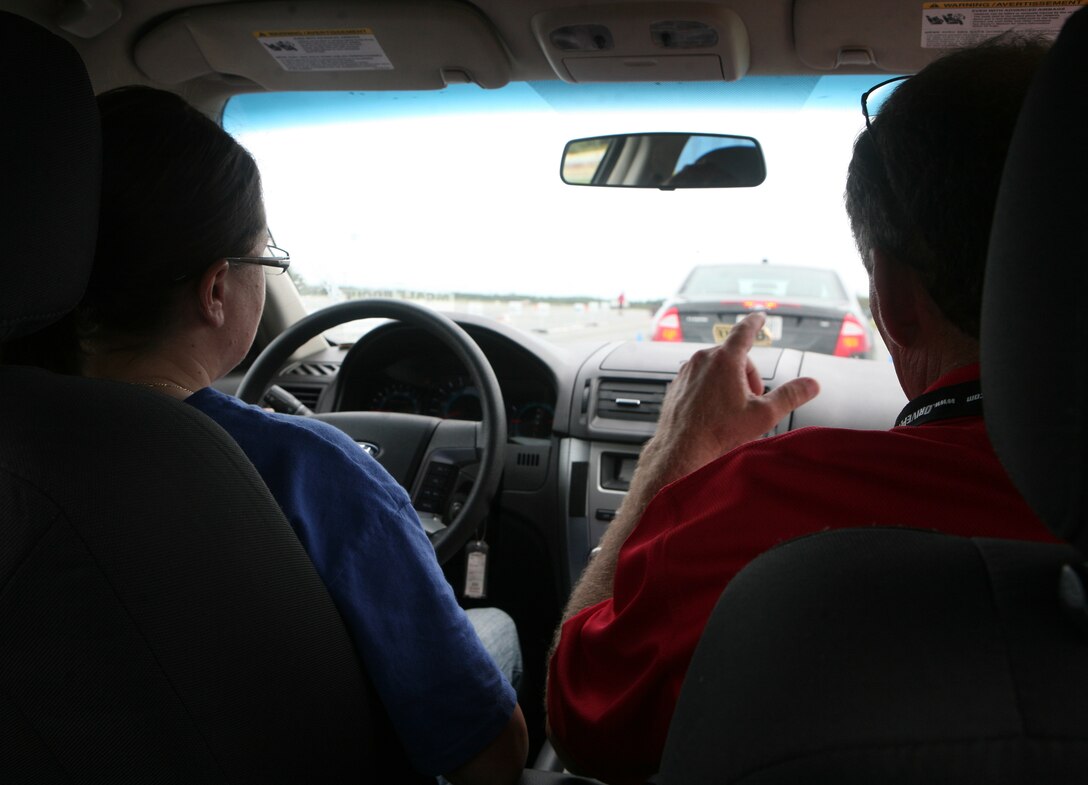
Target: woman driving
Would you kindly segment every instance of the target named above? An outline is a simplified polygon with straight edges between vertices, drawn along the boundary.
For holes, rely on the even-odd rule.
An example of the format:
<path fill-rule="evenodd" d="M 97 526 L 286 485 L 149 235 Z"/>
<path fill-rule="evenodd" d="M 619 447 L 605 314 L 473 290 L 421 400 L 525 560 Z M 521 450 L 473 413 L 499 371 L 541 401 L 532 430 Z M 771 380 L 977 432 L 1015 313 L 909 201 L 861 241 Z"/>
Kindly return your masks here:
<path fill-rule="evenodd" d="M 341 614 L 371 679 L 414 766 L 426 774 L 445 775 L 455 783 L 514 782 L 522 771 L 527 747 L 526 727 L 514 691 L 454 598 L 405 491 L 366 453 L 338 429 L 313 420 L 270 413 L 215 390 L 211 385 L 243 360 L 254 338 L 265 301 L 265 276 L 286 270 L 289 256 L 273 245 L 267 229 L 258 170 L 252 156 L 221 128 L 174 94 L 142 87 L 114 89 L 98 98 L 103 128 L 103 194 L 96 263 L 86 296 L 75 316 L 81 370 L 85 375 L 124 381 L 186 402 L 212 418 L 238 442 L 264 479 L 308 553 Z M 518 648 L 512 621 L 490 608 L 489 624 L 501 615 L 489 649 Z"/>

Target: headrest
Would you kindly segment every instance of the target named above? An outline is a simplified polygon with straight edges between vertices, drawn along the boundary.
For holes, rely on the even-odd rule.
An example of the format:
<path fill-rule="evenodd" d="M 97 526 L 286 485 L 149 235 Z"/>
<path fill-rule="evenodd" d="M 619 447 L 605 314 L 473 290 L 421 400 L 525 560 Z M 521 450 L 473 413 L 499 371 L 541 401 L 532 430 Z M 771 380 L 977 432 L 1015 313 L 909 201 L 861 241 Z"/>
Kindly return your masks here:
<path fill-rule="evenodd" d="M 80 57 L 68 43 L 38 25 L 10 13 L 0 11 L 0 38 L 5 42 L 0 51 L 0 100 L 5 105 L 2 160 L 3 186 L 0 190 L 0 222 L 3 247 L 0 265 L 0 341 L 34 332 L 58 319 L 77 305 L 84 291 L 94 257 L 99 194 L 100 140 L 97 109 L 91 84 Z"/>
<path fill-rule="evenodd" d="M 1011 145 L 996 206 L 988 258 L 981 329 L 983 382 L 987 427 L 997 453 L 1022 495 L 1052 531 L 1088 553 L 1085 488 L 1088 466 L 1088 308 L 1083 300 L 1088 296 L 1088 68 L 1088 11 L 1086 7 L 1070 17 L 1041 67 L 1026 98 Z"/>

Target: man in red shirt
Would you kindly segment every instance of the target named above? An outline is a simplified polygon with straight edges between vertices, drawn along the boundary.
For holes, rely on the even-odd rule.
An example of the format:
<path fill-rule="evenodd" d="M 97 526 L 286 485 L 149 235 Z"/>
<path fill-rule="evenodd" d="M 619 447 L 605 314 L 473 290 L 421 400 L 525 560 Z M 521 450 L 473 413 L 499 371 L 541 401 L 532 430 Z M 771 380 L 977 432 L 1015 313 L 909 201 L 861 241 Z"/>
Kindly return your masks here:
<path fill-rule="evenodd" d="M 747 353 L 765 317 L 754 313 L 736 326 L 721 346 L 695 353 L 670 387 L 655 437 L 645 445 L 628 495 L 569 600 L 550 663 L 547 696 L 549 733 L 562 758 L 574 769 L 614 783 L 642 783 L 657 770 L 681 682 L 708 617 L 724 587 L 752 558 L 784 541 L 827 529 L 873 525 L 903 525 L 962 535 L 1053 541 L 1014 489 L 993 452 L 983 426 L 978 362 L 981 291 L 990 223 L 1005 154 L 1022 98 L 1047 46 L 1014 40 L 980 46 L 942 58 L 900 84 L 878 115 L 867 108 L 867 130 L 858 137 L 848 175 L 846 202 L 857 244 L 869 276 L 871 309 L 910 403 L 889 432 L 812 428 L 760 440 L 784 416 L 819 393 L 816 381 L 799 377 L 767 394 Z"/>

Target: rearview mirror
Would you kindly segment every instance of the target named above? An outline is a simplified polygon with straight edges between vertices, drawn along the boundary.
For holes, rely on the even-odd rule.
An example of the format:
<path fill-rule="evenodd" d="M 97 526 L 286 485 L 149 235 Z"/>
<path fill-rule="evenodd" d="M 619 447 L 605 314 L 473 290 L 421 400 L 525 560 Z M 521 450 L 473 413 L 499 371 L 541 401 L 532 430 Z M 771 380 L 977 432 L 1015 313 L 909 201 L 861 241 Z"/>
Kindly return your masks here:
<path fill-rule="evenodd" d="M 767 173 L 760 144 L 752 137 L 726 135 L 678 133 L 643 133 L 615 135 L 574 140 L 567 143 L 562 159 L 561 178 L 566 184 L 617 187 L 654 188 L 660 189 L 753 187 L 762 183 Z"/>

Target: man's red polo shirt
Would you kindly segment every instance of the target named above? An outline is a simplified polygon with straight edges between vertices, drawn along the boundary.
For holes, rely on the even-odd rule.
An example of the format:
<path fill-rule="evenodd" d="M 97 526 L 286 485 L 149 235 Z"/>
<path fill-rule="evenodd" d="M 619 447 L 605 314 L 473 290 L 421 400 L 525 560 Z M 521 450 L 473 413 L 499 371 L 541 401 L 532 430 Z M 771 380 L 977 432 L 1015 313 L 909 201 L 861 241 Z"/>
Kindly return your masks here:
<path fill-rule="evenodd" d="M 561 747 L 593 776 L 616 783 L 643 782 L 658 769 L 669 723 L 688 664 L 710 613 L 727 583 L 751 560 L 781 542 L 828 529 L 878 525 L 932 529 L 958 535 L 1048 541 L 1055 539 L 1020 498 L 994 455 L 980 416 L 968 416 L 882 431 L 809 428 L 749 443 L 659 491 L 620 552 L 612 598 L 584 610 L 564 623 L 560 644 L 550 664 L 548 711 L 551 730 Z M 978 379 L 977 364 L 942 377 L 929 391 Z"/>

